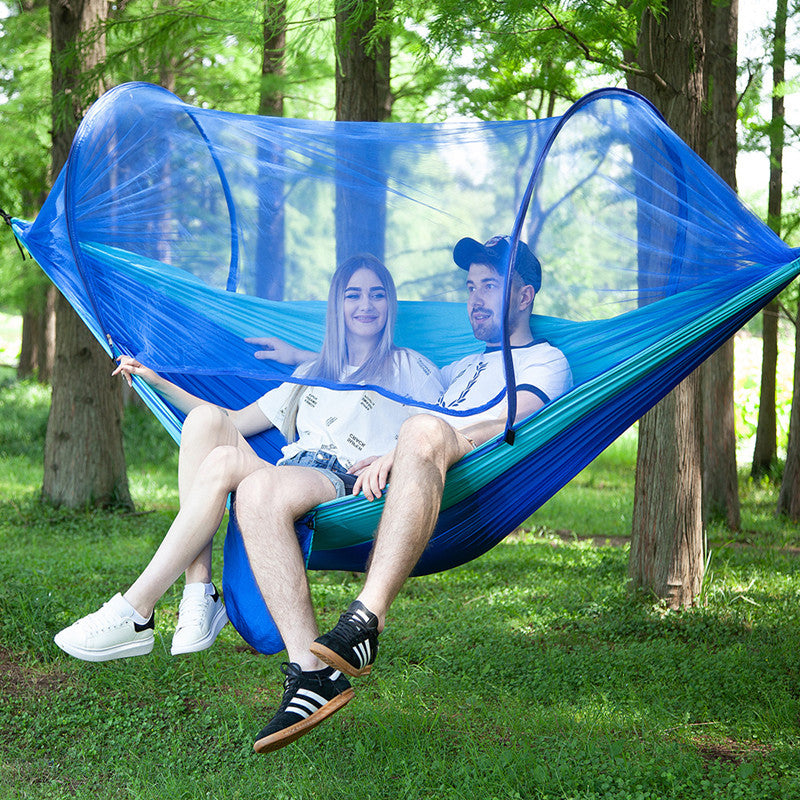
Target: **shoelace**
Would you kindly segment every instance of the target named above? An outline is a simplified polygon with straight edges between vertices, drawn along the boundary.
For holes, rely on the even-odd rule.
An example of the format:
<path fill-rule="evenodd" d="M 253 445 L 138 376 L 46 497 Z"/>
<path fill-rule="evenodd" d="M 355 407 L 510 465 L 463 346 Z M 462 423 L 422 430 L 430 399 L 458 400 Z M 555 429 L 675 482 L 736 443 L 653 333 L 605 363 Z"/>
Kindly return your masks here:
<path fill-rule="evenodd" d="M 347 645 L 351 644 L 353 636 L 352 627 L 354 627 L 359 635 L 366 638 L 372 638 L 376 632 L 375 628 L 371 626 L 357 615 L 359 613 L 347 610 L 341 614 L 339 621 L 328 635 Z"/>
<path fill-rule="evenodd" d="M 113 627 L 119 623 L 121 618 L 118 614 L 110 609 L 105 604 L 98 610 L 88 615 L 80 620 L 76 623 L 89 634 L 98 633 Z"/>
<path fill-rule="evenodd" d="M 280 665 L 280 669 L 285 676 L 284 685 L 284 693 L 277 713 L 284 711 L 294 697 L 299 687 L 302 676 L 302 670 L 298 664 L 294 662 L 284 662 Z"/>
<path fill-rule="evenodd" d="M 207 603 L 207 598 L 212 597 L 206 594 L 203 599 L 199 602 L 193 599 L 182 599 L 179 608 L 179 628 L 198 626 L 202 625 Z"/>

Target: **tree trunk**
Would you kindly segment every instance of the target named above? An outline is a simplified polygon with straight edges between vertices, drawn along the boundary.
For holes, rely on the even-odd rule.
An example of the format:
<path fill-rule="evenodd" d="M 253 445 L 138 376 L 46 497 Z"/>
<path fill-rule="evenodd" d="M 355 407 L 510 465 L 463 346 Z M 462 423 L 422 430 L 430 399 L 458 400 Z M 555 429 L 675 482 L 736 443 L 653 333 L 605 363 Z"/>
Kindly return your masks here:
<path fill-rule="evenodd" d="M 336 73 L 336 119 L 352 121 L 382 121 L 388 118 L 391 112 L 390 71 L 390 42 L 388 37 L 382 37 L 375 41 L 371 36 L 379 12 L 386 15 L 391 9 L 391 4 L 385 0 L 336 0 L 336 32 L 337 50 Z"/>
<path fill-rule="evenodd" d="M 23 315 L 22 338 L 20 356 L 17 373 L 19 379 L 35 376 L 40 383 L 49 383 L 51 379 L 55 354 L 55 314 L 56 288 L 51 284 L 44 283 L 30 290 L 27 300 L 27 307 Z"/>
<path fill-rule="evenodd" d="M 768 217 L 773 230 L 780 232 L 782 192 L 782 159 L 784 140 L 784 110 L 783 93 L 779 90 L 784 79 L 784 69 L 786 54 L 786 42 L 787 0 L 777 0 L 776 23 L 773 59 L 773 112 L 771 140 L 771 167 Z M 786 462 L 775 513 L 785 515 L 795 522 L 800 521 L 800 305 L 796 319 L 793 388 Z M 775 337 L 777 362 L 777 312 L 776 308 Z M 775 416 L 773 395 L 773 421 Z M 762 373 L 767 369 L 763 366 Z"/>
<path fill-rule="evenodd" d="M 778 330 L 779 308 L 776 301 L 772 301 L 762 310 L 762 356 L 757 425 L 751 474 L 755 478 L 770 474 L 776 458 L 777 425 L 776 414 L 776 384 L 778 349 Z"/>
<path fill-rule="evenodd" d="M 383 121 L 391 114 L 390 65 L 390 42 L 388 37 L 371 37 L 379 13 L 383 15 L 391 10 L 390 0 L 336 0 L 336 119 L 340 121 Z M 337 264 L 358 252 L 369 252 L 383 260 L 385 247 L 386 191 L 377 186 L 353 185 L 343 179 L 346 168 L 340 175 L 336 188 L 336 222 Z M 336 147 L 339 163 L 347 164 L 352 157 L 377 169 L 381 168 L 377 154 L 372 159 L 361 142 L 355 142 L 351 153 L 348 143 L 340 139 Z"/>
<path fill-rule="evenodd" d="M 673 608 L 692 605 L 701 587 L 704 564 L 701 510 L 701 480 L 699 434 L 700 425 L 699 390 L 699 373 L 695 372 L 640 421 L 633 517 L 633 532 L 629 562 L 629 574 L 635 587 L 651 591 Z"/>
<path fill-rule="evenodd" d="M 701 584 L 704 566 L 702 519 L 702 424 L 699 377 L 694 373 L 640 420 L 629 573 L 632 587 L 651 591 L 675 608 L 692 604 Z M 667 0 L 664 16 L 656 19 L 649 10 L 644 12 L 638 43 L 638 61 L 643 70 L 659 76 L 663 80 L 633 79 L 632 87 L 649 97 L 661 111 L 672 128 L 693 148 L 704 155 L 708 140 L 703 112 L 707 83 L 705 71 L 705 29 L 706 11 L 702 0 Z"/>
<path fill-rule="evenodd" d="M 762 314 L 762 369 L 758 419 L 752 469 L 753 478 L 769 473 L 777 455 L 776 386 L 778 319 L 778 305 L 774 302 L 767 305 Z M 781 235 L 782 195 L 782 167 L 784 143 L 785 107 L 783 92 L 785 76 L 786 44 L 786 29 L 788 9 L 788 0 L 777 0 L 772 58 L 773 84 L 770 132 L 770 167 L 768 205 L 768 224 L 776 234 Z"/>
<path fill-rule="evenodd" d="M 256 295 L 278 301 L 283 298 L 285 281 L 285 244 L 284 183 L 276 177 L 264 175 L 261 182 L 256 263 Z M 263 116 L 282 116 L 284 112 L 283 80 L 285 75 L 286 17 L 286 0 L 268 0 L 265 5 L 261 78 L 259 97 L 259 114 Z M 265 163 L 281 162 L 282 154 L 265 142 L 259 157 Z"/>
<path fill-rule="evenodd" d="M 56 354 L 53 375 L 53 391 L 45 445 L 43 500 L 70 507 L 132 505 L 128 487 L 122 439 L 120 382 L 109 378 L 113 363 L 65 300 L 60 295 L 56 304 Z M 53 141 L 52 174 L 56 175 L 65 162 L 78 123 L 92 94 L 99 94 L 102 87 L 96 84 L 92 91 L 86 91 L 86 76 L 101 63 L 105 52 L 105 41 L 95 27 L 108 14 L 108 3 L 103 0 L 75 0 L 71 3 L 50 0 L 53 115 Z"/>
<path fill-rule="evenodd" d="M 730 338 L 702 366 L 704 454 L 703 467 L 703 523 L 713 518 L 721 518 L 732 531 L 740 527 L 734 400 L 734 341 Z M 711 134 L 707 154 L 709 165 L 736 191 L 737 124 L 736 49 L 738 22 L 738 0 L 728 0 L 728 3 L 712 4 L 709 29 Z"/>
<path fill-rule="evenodd" d="M 785 515 L 795 522 L 800 521 L 800 347 L 800 307 L 796 318 L 793 394 L 790 417 L 790 425 L 786 461 L 776 511 L 780 515 Z"/>

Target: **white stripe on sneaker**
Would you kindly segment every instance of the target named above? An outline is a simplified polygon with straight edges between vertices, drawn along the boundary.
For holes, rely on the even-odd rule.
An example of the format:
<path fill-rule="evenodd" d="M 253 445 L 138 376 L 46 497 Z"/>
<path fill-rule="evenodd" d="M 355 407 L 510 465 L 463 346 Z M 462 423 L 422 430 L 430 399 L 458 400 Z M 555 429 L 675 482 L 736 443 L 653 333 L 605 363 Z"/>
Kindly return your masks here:
<path fill-rule="evenodd" d="M 326 698 L 315 692 L 306 688 L 300 688 L 295 696 L 295 700 L 298 696 L 302 696 L 310 701 L 315 703 L 319 707 L 325 705 L 328 701 Z"/>
<path fill-rule="evenodd" d="M 359 668 L 363 668 L 369 662 L 370 654 L 370 649 L 369 642 L 365 640 L 365 641 L 359 643 L 353 648 L 356 656 L 359 661 Z"/>
<path fill-rule="evenodd" d="M 286 708 L 286 712 L 295 714 L 303 719 L 307 718 L 315 711 L 319 709 L 312 707 L 309 709 L 303 708 L 295 704 L 296 700 L 293 700 L 291 704 Z"/>
<path fill-rule="evenodd" d="M 305 719 L 317 711 L 329 701 L 326 698 L 306 688 L 300 688 L 289 704 L 286 708 L 286 713 L 293 713 Z"/>

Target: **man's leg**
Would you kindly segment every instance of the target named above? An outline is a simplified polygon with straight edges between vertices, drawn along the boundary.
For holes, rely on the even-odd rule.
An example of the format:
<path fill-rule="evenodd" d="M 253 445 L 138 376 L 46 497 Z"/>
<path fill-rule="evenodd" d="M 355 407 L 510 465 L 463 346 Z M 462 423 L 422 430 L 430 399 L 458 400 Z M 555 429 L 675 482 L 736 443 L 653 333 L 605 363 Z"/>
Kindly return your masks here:
<path fill-rule="evenodd" d="M 471 449 L 471 444 L 443 419 L 427 415 L 419 415 L 410 418 L 401 428 L 391 478 L 391 486 L 387 492 L 384 509 L 369 560 L 365 582 L 358 599 L 379 618 L 378 631 L 383 629 L 387 611 L 427 546 L 438 518 L 447 470 Z"/>
<path fill-rule="evenodd" d="M 401 428 L 384 509 L 368 564 L 365 583 L 357 599 L 343 615 L 335 628 L 315 641 L 311 648 L 312 652 L 327 663 L 353 676 L 367 674 L 374 660 L 377 647 L 377 634 L 383 630 L 387 611 L 428 544 L 438 517 L 447 469 L 471 449 L 471 443 L 443 420 L 429 415 L 418 415 L 407 420 Z"/>
<path fill-rule="evenodd" d="M 335 498 L 335 488 L 322 471 L 309 468 L 282 466 L 266 471 L 260 471 L 246 477 L 236 489 L 235 509 L 236 517 L 254 577 L 272 617 L 283 639 L 289 659 L 308 671 L 325 667 L 309 651 L 309 646 L 318 634 L 304 562 L 294 527 L 295 521 L 320 503 Z"/>
<path fill-rule="evenodd" d="M 318 633 L 303 557 L 296 537 L 294 522 L 317 504 L 335 498 L 335 488 L 324 473 L 315 469 L 288 466 L 252 473 L 237 487 L 235 504 L 236 516 L 253 574 L 272 617 L 282 637 L 290 663 L 282 668 L 286 676 L 283 699 L 275 715 L 255 738 L 254 750 L 263 753 L 279 749 L 310 730 L 348 702 L 354 696 L 349 683 L 340 673 L 328 667 L 311 654 L 309 648 Z"/>

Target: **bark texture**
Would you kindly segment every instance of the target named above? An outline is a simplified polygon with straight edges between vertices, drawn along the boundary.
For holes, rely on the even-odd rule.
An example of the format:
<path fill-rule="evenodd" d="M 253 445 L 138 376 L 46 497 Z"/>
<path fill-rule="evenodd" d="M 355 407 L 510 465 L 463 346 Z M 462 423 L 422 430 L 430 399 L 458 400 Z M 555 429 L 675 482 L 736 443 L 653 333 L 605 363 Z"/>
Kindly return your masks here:
<path fill-rule="evenodd" d="M 773 88 L 770 133 L 770 165 L 768 203 L 768 224 L 776 234 L 781 235 L 783 158 L 785 139 L 785 105 L 783 91 L 785 76 L 786 46 L 786 28 L 788 12 L 788 0 L 777 0 L 772 56 Z M 766 306 L 762 314 L 762 367 L 758 418 L 752 468 L 753 478 L 769 473 L 777 456 L 776 387 L 778 340 L 778 306 L 775 301 Z"/>
<path fill-rule="evenodd" d="M 56 346 L 51 407 L 45 445 L 43 499 L 57 505 L 76 507 L 91 505 L 99 506 L 132 505 L 128 486 L 121 423 L 122 412 L 120 382 L 111 380 L 112 362 L 63 297 L 59 296 L 56 305 Z M 101 92 L 102 87 L 95 76 L 105 54 L 105 41 L 97 25 L 108 14 L 108 4 L 102 0 L 50 0 L 53 107 L 53 143 L 52 174 L 56 175 L 65 162 L 77 126 L 90 100 Z"/>
<path fill-rule="evenodd" d="M 702 520 L 702 422 L 699 378 L 695 372 L 640 420 L 629 573 L 632 587 L 650 591 L 674 608 L 692 605 L 701 586 L 704 564 Z M 649 97 L 660 110 L 673 129 L 695 150 L 704 155 L 708 139 L 703 107 L 707 93 L 707 78 L 705 70 L 707 9 L 702 0 L 667 0 L 664 15 L 657 18 L 648 10 L 643 15 L 638 45 L 638 64 L 652 78 L 633 78 L 631 87 Z"/>
<path fill-rule="evenodd" d="M 734 341 L 730 338 L 702 365 L 704 455 L 703 468 L 703 520 L 722 519 L 732 531 L 740 529 L 740 506 L 738 488 L 734 399 Z M 737 72 L 736 49 L 738 26 L 738 0 L 712 4 L 709 28 L 710 72 L 710 132 L 707 159 L 711 167 L 736 191 L 737 130 L 737 111 L 738 99 L 736 85 Z"/>
<path fill-rule="evenodd" d="M 387 14 L 392 5 L 386 0 L 336 0 L 336 119 L 340 121 L 385 121 L 391 113 L 390 68 L 391 60 L 389 37 L 374 35 L 378 14 Z M 383 260 L 385 247 L 386 192 L 374 187 L 367 195 L 362 187 L 352 186 L 342 177 L 336 188 L 336 218 L 337 264 L 360 252 L 369 252 Z M 350 153 L 346 142 L 340 140 L 336 150 L 340 163 L 347 164 L 351 157 L 370 158 L 360 143 L 356 143 L 354 153 Z M 377 153 L 373 164 L 380 168 Z"/>
<path fill-rule="evenodd" d="M 261 181 L 262 190 L 259 211 L 259 224 L 257 246 L 257 267 L 255 291 L 257 295 L 274 300 L 282 300 L 285 286 L 285 242 L 284 185 L 276 176 L 264 175 Z M 282 82 L 285 75 L 286 19 L 286 0 L 268 0 L 265 5 L 261 78 L 259 97 L 259 114 L 265 116 L 284 116 L 284 98 Z M 267 143 L 263 143 L 260 157 L 263 162 L 279 163 L 283 155 Z"/>

